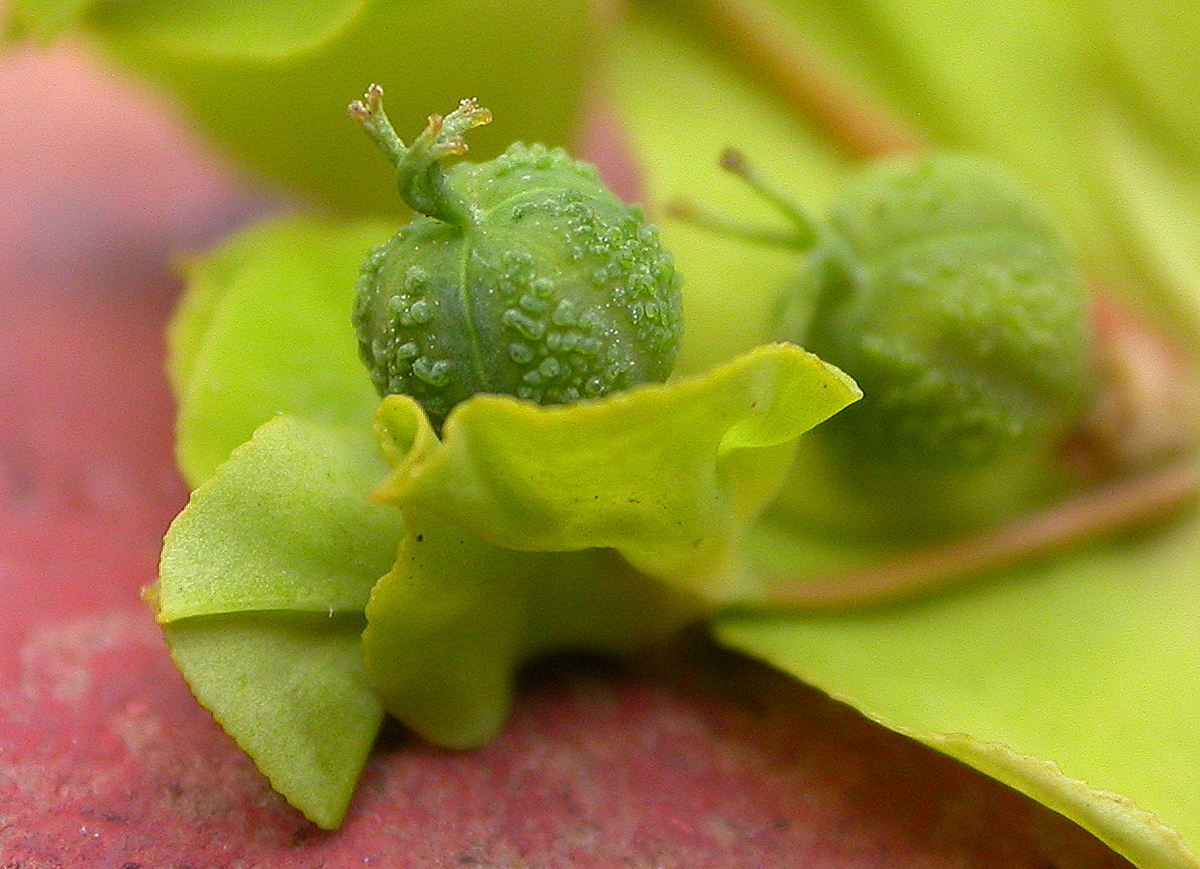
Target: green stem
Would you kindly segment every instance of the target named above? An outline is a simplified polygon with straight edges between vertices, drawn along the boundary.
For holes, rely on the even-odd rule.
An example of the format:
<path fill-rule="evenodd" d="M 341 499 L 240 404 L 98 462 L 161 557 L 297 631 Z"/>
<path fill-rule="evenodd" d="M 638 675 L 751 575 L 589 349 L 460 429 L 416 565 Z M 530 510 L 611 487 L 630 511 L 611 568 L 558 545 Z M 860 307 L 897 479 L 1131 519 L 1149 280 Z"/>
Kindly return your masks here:
<path fill-rule="evenodd" d="M 664 213 L 688 224 L 716 234 L 773 247 L 780 247 L 802 252 L 812 246 L 805 236 L 793 230 L 749 224 L 707 208 L 690 199 L 681 197 L 672 199 L 666 205 Z"/>
<path fill-rule="evenodd" d="M 394 131 L 382 104 L 383 88 L 372 84 L 363 99 L 350 104 L 348 111 L 396 166 L 398 187 L 402 199 L 418 212 L 460 227 L 468 226 L 473 218 L 468 203 L 447 184 L 441 162 L 445 156 L 466 154 L 468 147 L 462 136 L 468 129 L 491 122 L 491 111 L 481 107 L 472 99 L 465 99 L 448 116 L 430 115 L 426 128 L 407 148 Z"/>
<path fill-rule="evenodd" d="M 687 199 L 676 199 L 667 204 L 669 214 L 688 223 L 719 234 L 743 239 L 751 242 L 792 249 L 798 252 L 811 251 L 821 238 L 821 227 L 803 208 L 798 202 L 759 173 L 740 151 L 730 148 L 723 153 L 720 162 L 722 167 L 735 174 L 783 215 L 793 225 L 789 230 L 783 230 L 746 224 L 738 220 L 713 212 Z"/>
<path fill-rule="evenodd" d="M 408 204 L 421 213 L 463 228 L 474 220 L 469 205 L 463 197 L 446 184 L 441 161 L 446 156 L 464 154 L 469 149 L 462 135 L 469 129 L 491 122 L 491 112 L 477 105 L 473 98 L 461 101 L 458 108 L 447 116 L 431 115 L 426 127 L 413 143 L 397 167 L 397 180 L 402 196 Z"/>
<path fill-rule="evenodd" d="M 819 226 L 798 203 L 785 192 L 778 188 L 768 179 L 760 174 L 740 151 L 730 148 L 723 153 L 721 160 L 721 166 L 739 177 L 790 221 L 795 227 L 796 245 L 804 250 L 814 246 L 820 237 Z"/>
<path fill-rule="evenodd" d="M 379 148 L 386 154 L 393 165 L 398 166 L 408 151 L 407 147 L 396 133 L 382 106 L 383 88 L 377 84 L 371 84 L 362 99 L 352 102 L 348 108 L 348 114 L 362 125 L 364 129 Z"/>

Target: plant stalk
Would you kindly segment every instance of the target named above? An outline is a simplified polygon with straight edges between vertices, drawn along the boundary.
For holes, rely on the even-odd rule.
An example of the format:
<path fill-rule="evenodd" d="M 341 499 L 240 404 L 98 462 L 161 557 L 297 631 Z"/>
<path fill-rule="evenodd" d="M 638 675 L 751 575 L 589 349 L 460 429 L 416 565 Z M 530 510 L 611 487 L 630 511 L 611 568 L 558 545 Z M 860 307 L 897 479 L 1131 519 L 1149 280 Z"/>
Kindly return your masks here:
<path fill-rule="evenodd" d="M 940 591 L 995 572 L 1032 561 L 1165 519 L 1195 499 L 1200 482 L 1200 468 L 1190 459 L 1122 478 L 1084 491 L 1073 498 L 1054 504 L 1014 521 L 976 534 L 906 553 L 890 561 L 849 572 L 797 579 L 781 578 L 768 581 L 768 596 L 761 604 L 772 611 L 837 611 L 882 604 Z"/>

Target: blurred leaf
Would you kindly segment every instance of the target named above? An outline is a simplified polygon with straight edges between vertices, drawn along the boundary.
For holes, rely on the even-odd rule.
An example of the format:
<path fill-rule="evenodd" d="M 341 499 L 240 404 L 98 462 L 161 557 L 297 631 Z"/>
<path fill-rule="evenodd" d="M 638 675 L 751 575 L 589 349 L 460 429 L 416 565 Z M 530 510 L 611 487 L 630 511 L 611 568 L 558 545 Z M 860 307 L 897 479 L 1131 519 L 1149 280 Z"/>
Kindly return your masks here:
<path fill-rule="evenodd" d="M 71 28 L 119 65 L 164 88 L 183 103 L 204 130 L 253 171 L 352 215 L 400 213 L 390 166 L 345 113 L 346 106 L 375 81 L 388 88 L 388 110 L 402 139 L 416 137 L 431 113 L 447 113 L 464 97 L 475 97 L 492 111 L 496 122 L 471 140 L 473 152 L 486 159 L 517 139 L 567 145 L 575 136 L 581 97 L 600 38 L 596 16 L 589 0 L 531 0 L 515 5 L 482 0 L 316 0 L 241 4 L 227 0 L 141 0 L 100 0 L 82 7 L 42 8 L 19 3 L 11 14 L 19 34 L 22 22 L 35 21 L 44 34 L 61 29 L 67 15 L 76 14 Z"/>
<path fill-rule="evenodd" d="M 279 412 L 342 426 L 369 447 L 371 422 L 378 399 L 358 356 L 350 314 L 358 268 L 371 248 L 387 239 L 391 228 L 378 222 L 350 225 L 300 218 L 287 218 L 254 226 L 186 264 L 187 291 L 170 328 L 170 372 L 179 405 L 177 443 L 178 460 L 186 477 L 194 486 L 208 478 L 234 447 L 248 440 L 253 430 Z"/>
<path fill-rule="evenodd" d="M 18 0 L 9 4 L 8 14 L 5 21 L 5 37 L 21 39 L 31 37 L 42 41 L 49 41 L 71 26 L 91 4 L 92 0 Z"/>
<path fill-rule="evenodd" d="M 1097 152 L 1105 167 L 1107 188 L 1121 216 L 1121 228 L 1127 241 L 1121 252 L 1144 269 L 1156 286 L 1172 288 L 1164 306 L 1161 294 L 1155 293 L 1142 301 L 1155 311 L 1158 321 L 1195 342 L 1200 335 L 1200 167 L 1180 160 L 1173 152 L 1155 148 L 1155 142 L 1117 109 L 1099 109 L 1093 124 Z"/>
<path fill-rule="evenodd" d="M 140 0 L 136 2 L 92 2 L 89 24 L 101 31 L 134 33 L 146 44 L 174 54 L 216 58 L 284 58 L 295 53 L 313 50 L 334 39 L 360 16 L 372 0 L 306 0 L 300 3 L 283 0 L 269 0 L 247 3 L 236 0 Z"/>
<path fill-rule="evenodd" d="M 522 552 L 495 546 L 433 516 L 409 517 L 408 532 L 392 572 L 382 579 L 372 594 L 363 646 L 371 682 L 389 712 L 435 744 L 460 749 L 477 747 L 495 738 L 508 716 L 519 666 L 539 653 L 583 650 L 615 654 L 635 652 L 670 635 L 699 614 L 699 604 L 651 577 L 635 572 L 611 550 L 563 552 Z"/>
<path fill-rule="evenodd" d="M 1089 257 L 1108 246 L 1110 235 L 1092 191 L 1094 168 L 1079 154 L 1079 131 L 1088 115 L 1093 88 L 1090 78 L 1092 48 L 1086 14 L 1075 6 L 1051 0 L 1015 0 L 1001 4 L 978 0 L 780 0 L 779 5 L 803 30 L 814 34 L 820 43 L 840 46 L 837 61 L 865 81 L 888 103 L 897 107 L 938 147 L 979 151 L 1002 161 L 1031 184 L 1051 204 L 1077 246 Z"/>
<path fill-rule="evenodd" d="M 1101 72 L 1106 84 L 1112 85 L 1124 104 L 1136 110 L 1139 125 L 1155 139 L 1158 147 L 1168 149 L 1173 157 L 1195 166 L 1200 159 L 1200 110 L 1195 95 L 1200 92 L 1200 70 L 1196 62 L 1200 47 L 1200 6 L 1190 0 L 1157 0 L 1153 2 L 1123 3 L 1116 0 L 1092 0 L 1089 18 L 1095 26 L 1095 37 L 1104 48 L 1107 62 Z"/>

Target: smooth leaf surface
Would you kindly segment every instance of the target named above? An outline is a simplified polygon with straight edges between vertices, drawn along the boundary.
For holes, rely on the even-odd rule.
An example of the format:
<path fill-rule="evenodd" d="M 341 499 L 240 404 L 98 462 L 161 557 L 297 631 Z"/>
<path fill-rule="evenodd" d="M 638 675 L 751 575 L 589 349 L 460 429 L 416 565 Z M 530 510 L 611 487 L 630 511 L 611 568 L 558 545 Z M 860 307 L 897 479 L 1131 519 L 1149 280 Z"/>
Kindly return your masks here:
<path fill-rule="evenodd" d="M 501 396 L 475 396 L 451 411 L 439 441 L 420 406 L 408 396 L 389 396 L 380 408 L 380 434 L 394 471 L 375 496 L 403 511 L 407 531 L 394 568 L 372 591 L 364 647 L 369 673 L 389 712 L 438 744 L 469 748 L 493 738 L 508 712 L 515 670 L 532 655 L 568 649 L 623 653 L 670 635 L 726 595 L 746 595 L 731 556 L 740 533 L 773 495 L 789 466 L 797 437 L 860 395 L 849 378 L 793 345 L 766 345 L 698 378 L 638 388 L 597 401 L 547 408 Z"/>
<path fill-rule="evenodd" d="M 83 12 L 90 4 L 90 0 L 25 0 L 10 5 L 11 11 L 5 23 L 6 35 L 22 38 L 28 36 L 41 40 L 49 40 L 68 28 Z"/>
<path fill-rule="evenodd" d="M 772 499 L 788 468 L 797 437 L 857 399 L 861 393 L 848 377 L 793 344 L 763 345 L 703 375 L 659 385 L 645 385 L 601 400 L 544 407 L 502 396 L 479 395 L 458 406 L 446 420 L 442 441 L 433 437 L 416 402 L 404 396 L 388 396 L 380 411 L 381 431 L 395 469 L 376 496 L 414 515 L 430 514 L 460 525 L 496 546 L 529 551 L 568 551 L 599 547 L 615 548 L 637 568 L 672 580 L 708 597 L 707 579 L 723 575 L 736 534 Z"/>
<path fill-rule="evenodd" d="M 806 2 L 781 2 L 791 19 L 805 26 L 820 24 L 822 34 L 838 33 L 837 40 L 855 48 L 838 56 L 853 73 L 863 76 L 883 97 L 904 110 L 937 147 L 984 150 L 1030 182 L 1056 208 L 1058 217 L 1069 223 L 1076 243 L 1094 250 L 1104 243 L 1103 224 L 1098 224 L 1090 191 L 1092 169 L 1077 157 L 1078 131 L 1087 113 L 1089 42 L 1085 15 L 1074 6 L 1049 0 L 1017 0 L 993 4 L 980 0 L 881 0 L 872 3 Z"/>
<path fill-rule="evenodd" d="M 284 58 L 297 53 L 316 50 L 324 43 L 336 38 L 360 16 L 372 0 L 306 0 L 302 3 L 274 0 L 249 4 L 228 0 L 204 0 L 197 2 L 182 0 L 144 0 L 138 3 L 110 2 L 93 3 L 88 18 L 94 28 L 114 32 L 136 32 L 139 40 L 166 53 L 215 58 Z"/>
<path fill-rule="evenodd" d="M 1200 332 L 1200 263 L 1195 253 L 1200 247 L 1200 179 L 1194 167 L 1167 152 L 1155 150 L 1144 132 L 1139 130 L 1124 113 L 1113 107 L 1098 108 L 1093 122 L 1096 138 L 1096 150 L 1107 171 L 1105 179 L 1114 201 L 1119 203 L 1125 216 L 1122 226 L 1127 243 L 1125 250 L 1157 285 L 1176 289 L 1169 299 L 1170 307 L 1163 311 L 1160 299 L 1151 299 L 1149 303 L 1160 310 L 1156 313 L 1194 345 Z"/>
<path fill-rule="evenodd" d="M 341 823 L 384 716 L 383 710 L 363 671 L 361 644 L 362 620 L 281 614 L 257 614 L 189 619 L 163 627 L 173 658 L 198 700 L 250 756 L 275 789 L 319 827 L 335 830 Z"/>
<path fill-rule="evenodd" d="M 138 30 L 144 40 L 183 54 L 271 57 L 307 50 L 334 36 L 360 13 L 369 0 L 309 0 L 303 3 L 275 2 L 248 4 L 219 0 L 202 0 L 188 3 L 175 0 L 154 0 L 132 4 L 99 0 L 18 0 L 11 5 L 11 25 L 44 41 L 85 20 L 106 28 Z"/>
<path fill-rule="evenodd" d="M 980 587 L 910 604 L 836 616 L 721 619 L 715 629 L 723 642 L 760 657 L 858 707 L 873 718 L 995 775 L 996 752 L 1009 751 L 1002 779 L 1074 819 L 1141 866 L 1176 867 L 1200 865 L 1176 837 L 1194 843 L 1200 836 L 1192 771 L 1200 769 L 1200 738 L 1192 724 L 1199 711 L 1195 675 L 1200 672 L 1200 648 L 1195 641 L 1195 625 L 1200 622 L 1200 595 L 1194 581 L 1200 526 L 1194 514 L 1155 535 L 1103 545 L 1050 563 L 1000 576 Z M 1097 815 L 1093 807 L 1106 791 L 1134 802 Z M 1056 792 L 1047 792 L 1047 761 L 1059 769 Z M 1087 783 L 1066 788 L 1067 778 Z"/>
<path fill-rule="evenodd" d="M 1194 60 L 1200 47 L 1200 8 L 1186 0 L 1161 0 L 1151 3 L 1124 4 L 1111 0 L 1093 0 L 1089 9 L 1095 37 L 1104 48 L 1109 62 L 1103 71 L 1106 82 L 1119 92 L 1123 103 L 1135 110 L 1141 127 L 1154 134 L 1157 146 L 1169 151 L 1173 157 L 1192 164 L 1200 157 L 1196 133 L 1200 128 L 1200 114 L 1194 97 L 1200 86 L 1200 73 Z"/>
<path fill-rule="evenodd" d="M 363 644 L 368 673 L 388 712 L 434 743 L 460 749 L 480 746 L 494 738 L 508 717 L 518 667 L 539 654 L 569 651 L 627 654 L 670 636 L 701 613 L 698 602 L 652 577 L 637 573 L 610 550 L 590 550 L 561 553 L 517 551 L 494 546 L 436 517 L 409 515 L 407 534 L 393 570 L 373 590 Z"/>
<path fill-rule="evenodd" d="M 264 425 L 194 496 L 166 534 L 158 583 L 151 593 L 173 657 L 195 694 L 289 801 L 322 827 L 338 826 L 382 718 L 382 707 L 366 679 L 361 651 L 363 611 L 370 588 L 390 567 L 402 529 L 398 512 L 369 503 L 365 495 L 384 469 L 378 456 L 366 455 L 337 429 L 282 416 Z"/>
<path fill-rule="evenodd" d="M 160 621 L 166 623 L 193 616 L 262 611 L 303 612 L 325 614 L 362 613 L 371 585 L 390 567 L 401 526 L 398 512 L 370 503 L 365 496 L 386 470 L 379 456 L 364 452 L 338 429 L 282 415 L 269 422 L 221 468 L 216 476 L 193 493 L 189 504 L 172 525 L 165 540 L 155 601 Z"/>

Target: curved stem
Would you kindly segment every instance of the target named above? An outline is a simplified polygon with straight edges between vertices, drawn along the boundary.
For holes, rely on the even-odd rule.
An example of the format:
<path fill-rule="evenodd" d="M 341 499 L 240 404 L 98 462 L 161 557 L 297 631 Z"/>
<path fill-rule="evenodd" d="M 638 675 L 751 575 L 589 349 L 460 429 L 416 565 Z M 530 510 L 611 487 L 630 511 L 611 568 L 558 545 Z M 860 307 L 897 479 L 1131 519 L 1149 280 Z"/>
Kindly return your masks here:
<path fill-rule="evenodd" d="M 805 235 L 795 230 L 749 224 L 700 205 L 690 198 L 676 197 L 666 203 L 664 211 L 667 215 L 693 226 L 715 234 L 739 239 L 756 244 L 787 249 L 802 253 L 811 248 L 812 244 Z"/>
<path fill-rule="evenodd" d="M 764 3 L 753 0 L 690 0 L 691 7 L 704 19 L 707 31 L 721 40 L 723 46 L 766 81 L 800 116 L 813 119 L 827 132 L 843 152 L 860 159 L 916 153 L 930 147 L 925 137 L 908 123 L 879 104 L 867 88 L 858 84 L 792 23 Z"/>
<path fill-rule="evenodd" d="M 762 175 L 745 156 L 742 152 L 728 147 L 723 153 L 720 162 L 721 166 L 737 176 L 775 208 L 795 226 L 796 245 L 803 248 L 809 248 L 815 245 L 820 235 L 819 224 L 789 195 L 780 189 L 768 178 Z"/>
<path fill-rule="evenodd" d="M 741 604 L 737 607 L 762 606 L 773 610 L 819 611 L 875 605 L 944 589 L 1010 567 L 1165 518 L 1196 498 L 1200 483 L 1200 468 L 1190 459 L 1120 479 L 996 528 L 901 555 L 890 561 L 840 574 L 768 581 L 768 598 L 759 604 Z"/>
<path fill-rule="evenodd" d="M 667 213 L 690 224 L 718 234 L 739 238 L 750 242 L 791 249 L 800 252 L 810 251 L 816 246 L 821 236 L 820 226 L 799 203 L 760 173 L 740 151 L 728 147 L 721 156 L 720 165 L 743 180 L 748 186 L 775 208 L 792 224 L 791 229 L 783 230 L 746 224 L 738 220 L 710 211 L 689 199 L 677 198 L 667 204 Z"/>

